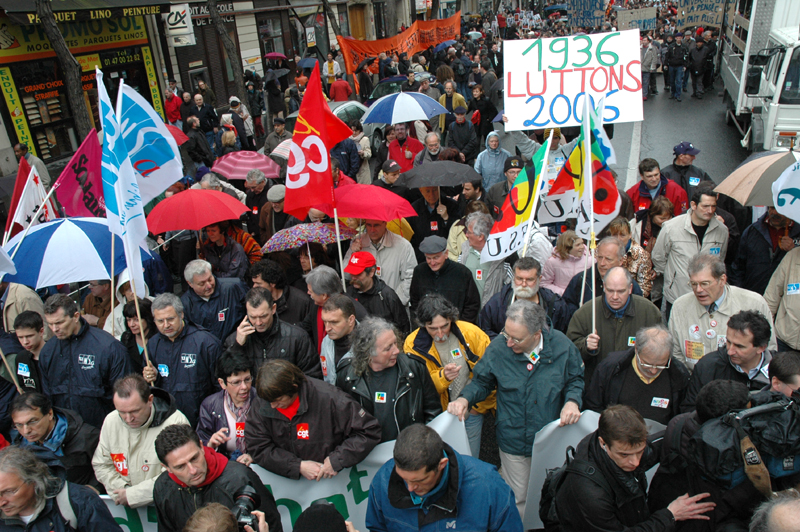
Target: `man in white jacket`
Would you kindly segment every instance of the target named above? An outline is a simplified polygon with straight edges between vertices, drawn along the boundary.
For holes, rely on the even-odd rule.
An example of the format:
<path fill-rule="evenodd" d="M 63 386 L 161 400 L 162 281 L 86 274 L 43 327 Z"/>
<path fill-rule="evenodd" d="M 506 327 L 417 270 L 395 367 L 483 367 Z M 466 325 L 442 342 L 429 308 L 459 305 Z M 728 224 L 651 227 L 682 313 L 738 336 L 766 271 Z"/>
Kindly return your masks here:
<path fill-rule="evenodd" d="M 154 484 L 163 469 L 156 455 L 154 441 L 165 426 L 177 424 L 188 424 L 188 420 L 176 407 L 175 399 L 166 391 L 151 387 L 141 375 L 133 374 L 118 380 L 114 385 L 113 399 L 116 410 L 107 415 L 101 429 L 100 440 L 93 457 L 92 464 L 97 478 L 117 504 L 135 508 L 153 503 Z"/>

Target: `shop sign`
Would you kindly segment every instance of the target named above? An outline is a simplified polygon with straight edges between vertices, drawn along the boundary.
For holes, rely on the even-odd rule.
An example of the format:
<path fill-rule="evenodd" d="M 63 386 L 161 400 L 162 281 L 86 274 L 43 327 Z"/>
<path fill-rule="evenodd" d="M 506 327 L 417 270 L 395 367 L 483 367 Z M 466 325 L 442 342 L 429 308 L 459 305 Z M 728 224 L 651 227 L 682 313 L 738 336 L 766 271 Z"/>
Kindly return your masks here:
<path fill-rule="evenodd" d="M 85 52 L 147 44 L 147 34 L 143 18 L 137 16 L 115 19 L 80 21 L 57 24 L 64 38 L 66 43 L 73 55 Z M 33 60 L 55 56 L 52 46 L 41 27 L 32 25 L 24 26 L 16 25 L 4 17 L 0 17 L 0 63 L 6 63 Z"/>
<path fill-rule="evenodd" d="M 2 88 L 4 99 L 11 117 L 12 123 L 20 143 L 25 143 L 29 147 L 29 151 L 36 155 L 35 143 L 29 129 L 28 124 L 23 111 L 23 106 L 9 68 L 0 68 L 0 87 Z"/>
<path fill-rule="evenodd" d="M 164 120 L 166 119 L 165 112 L 163 108 L 162 100 L 158 82 L 158 77 L 156 73 L 155 66 L 150 47 L 146 46 L 142 48 L 142 55 L 144 59 L 144 64 L 148 79 L 148 84 L 150 91 L 151 99 L 154 109 Z"/>
<path fill-rule="evenodd" d="M 158 15 L 166 12 L 166 5 L 153 5 L 149 6 L 113 7 L 107 8 L 71 10 L 60 10 L 52 12 L 57 23 L 64 23 L 89 20 L 113 19 L 117 18 L 152 15 Z M 41 20 L 35 11 L 28 12 L 12 10 L 8 10 L 8 15 L 15 24 L 25 25 L 28 24 L 40 24 Z M 10 6 L 4 6 L 8 9 Z"/>
<path fill-rule="evenodd" d="M 203 4 L 195 5 L 191 6 L 191 18 L 195 26 L 203 26 L 210 25 L 210 14 L 207 6 L 204 2 Z M 229 3 L 225 4 L 218 4 L 217 8 L 222 20 L 225 22 L 234 22 L 234 18 L 232 14 L 234 11 L 233 3 Z"/>
<path fill-rule="evenodd" d="M 88 71 L 95 72 L 95 69 L 100 67 L 100 59 L 99 54 L 88 54 L 90 55 L 76 56 L 76 59 L 84 72 Z"/>
<path fill-rule="evenodd" d="M 314 26 L 309 28 L 305 28 L 306 39 L 308 48 L 309 47 L 315 47 L 316 45 L 316 39 L 315 30 Z"/>
<path fill-rule="evenodd" d="M 184 35 L 193 34 L 191 22 L 191 10 L 188 3 L 184 4 L 173 4 L 169 14 L 164 15 L 168 36 Z"/>

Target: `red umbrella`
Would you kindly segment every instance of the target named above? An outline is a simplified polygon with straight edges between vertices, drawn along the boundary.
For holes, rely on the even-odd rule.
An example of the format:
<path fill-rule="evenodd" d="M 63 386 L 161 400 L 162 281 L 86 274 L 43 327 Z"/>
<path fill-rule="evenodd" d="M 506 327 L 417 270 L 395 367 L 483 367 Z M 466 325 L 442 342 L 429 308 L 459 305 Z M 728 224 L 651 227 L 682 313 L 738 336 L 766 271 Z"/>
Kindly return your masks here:
<path fill-rule="evenodd" d="M 223 156 L 217 159 L 211 170 L 224 176 L 230 180 L 244 180 L 248 172 L 253 169 L 258 169 L 262 170 L 267 178 L 279 178 L 280 174 L 280 166 L 267 156 L 251 151 L 238 151 Z"/>
<path fill-rule="evenodd" d="M 210 224 L 226 220 L 238 219 L 240 215 L 249 209 L 237 199 L 226 193 L 214 190 L 188 189 L 159 202 L 152 210 L 147 218 L 147 224 L 149 229 L 153 234 L 157 234 L 172 230 L 199 230 Z"/>
<path fill-rule="evenodd" d="M 264 57 L 268 59 L 287 59 L 287 57 L 283 54 L 276 52 L 269 52 L 271 53 L 267 53 Z"/>
<path fill-rule="evenodd" d="M 335 189 L 334 196 L 336 203 L 338 216 L 345 218 L 357 218 L 390 221 L 400 218 L 416 216 L 417 214 L 408 201 L 392 192 L 380 187 L 362 184 L 352 184 Z M 327 204 L 314 207 L 334 217 L 333 205 Z"/>
<path fill-rule="evenodd" d="M 167 127 L 172 135 L 176 141 L 178 145 L 181 145 L 189 140 L 188 136 L 179 128 L 173 125 L 167 124 Z"/>

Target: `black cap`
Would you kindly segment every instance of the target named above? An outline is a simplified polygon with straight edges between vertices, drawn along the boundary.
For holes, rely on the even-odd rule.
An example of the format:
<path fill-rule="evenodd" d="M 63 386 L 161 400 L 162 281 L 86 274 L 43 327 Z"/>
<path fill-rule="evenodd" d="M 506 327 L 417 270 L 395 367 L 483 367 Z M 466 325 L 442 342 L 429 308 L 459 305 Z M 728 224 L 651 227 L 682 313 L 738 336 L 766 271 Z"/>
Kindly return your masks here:
<path fill-rule="evenodd" d="M 513 156 L 506 159 L 504 165 L 504 173 L 512 169 L 518 168 L 520 169 L 524 167 L 524 161 L 521 157 L 517 156 Z"/>
<path fill-rule="evenodd" d="M 273 120 L 273 124 L 285 124 L 285 119 L 278 117 Z"/>
<path fill-rule="evenodd" d="M 383 173 L 389 173 L 400 172 L 402 169 L 400 165 L 395 161 L 391 159 L 389 159 L 383 163 L 382 168 Z"/>
<path fill-rule="evenodd" d="M 462 106 L 459 106 L 455 108 L 453 112 L 456 114 L 465 114 L 467 113 L 467 109 L 466 108 Z"/>

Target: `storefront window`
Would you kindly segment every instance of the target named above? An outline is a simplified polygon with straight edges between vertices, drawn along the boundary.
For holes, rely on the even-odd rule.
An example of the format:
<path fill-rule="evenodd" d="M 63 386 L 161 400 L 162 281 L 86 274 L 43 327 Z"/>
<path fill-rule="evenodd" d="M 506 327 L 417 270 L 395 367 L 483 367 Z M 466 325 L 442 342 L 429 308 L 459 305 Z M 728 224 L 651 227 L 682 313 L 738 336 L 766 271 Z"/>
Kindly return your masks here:
<path fill-rule="evenodd" d="M 346 36 L 350 35 L 349 22 L 348 16 L 347 9 L 346 5 L 339 5 L 338 8 L 339 12 L 338 17 L 338 23 L 340 27 L 341 33 Z"/>
<path fill-rule="evenodd" d="M 274 18 L 261 20 L 259 24 L 259 34 L 262 45 L 263 54 L 274 52 L 281 53 L 285 55 L 280 18 L 276 17 Z"/>

